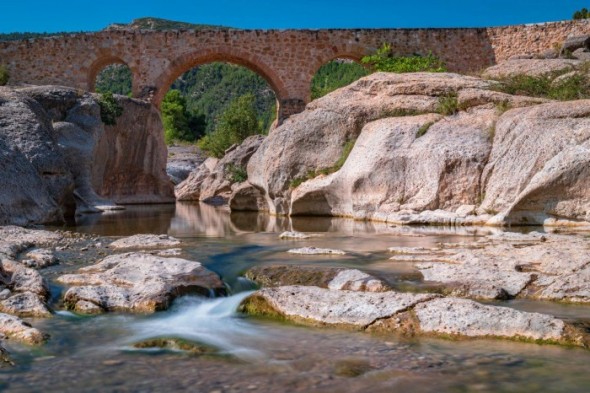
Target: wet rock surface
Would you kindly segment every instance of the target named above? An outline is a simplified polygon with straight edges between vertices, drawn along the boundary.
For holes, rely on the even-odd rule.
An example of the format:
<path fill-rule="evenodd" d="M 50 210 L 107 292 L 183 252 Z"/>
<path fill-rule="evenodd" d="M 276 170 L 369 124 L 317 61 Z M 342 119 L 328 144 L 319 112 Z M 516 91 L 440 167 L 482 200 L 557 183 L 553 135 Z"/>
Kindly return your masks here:
<path fill-rule="evenodd" d="M 177 258 L 166 258 L 144 253 L 128 253 L 109 256 L 97 264 L 79 270 L 78 274 L 67 274 L 59 277 L 58 281 L 70 287 L 64 295 L 64 301 L 68 308 L 81 313 L 87 312 L 110 311 L 151 312 L 168 308 L 172 300 L 178 296 L 188 294 L 198 294 L 207 296 L 211 293 L 225 294 L 225 286 L 218 276 L 206 269 L 198 262 Z"/>
<path fill-rule="evenodd" d="M 42 333 L 17 317 L 8 314 L 0 313 L 0 334 L 4 335 L 6 338 L 22 342 L 26 344 L 41 344 L 46 340 L 47 336 Z"/>
<path fill-rule="evenodd" d="M 306 255 L 346 255 L 346 252 L 341 250 L 323 248 L 311 247 L 305 247 L 301 248 L 297 248 L 286 251 L 291 254 Z"/>

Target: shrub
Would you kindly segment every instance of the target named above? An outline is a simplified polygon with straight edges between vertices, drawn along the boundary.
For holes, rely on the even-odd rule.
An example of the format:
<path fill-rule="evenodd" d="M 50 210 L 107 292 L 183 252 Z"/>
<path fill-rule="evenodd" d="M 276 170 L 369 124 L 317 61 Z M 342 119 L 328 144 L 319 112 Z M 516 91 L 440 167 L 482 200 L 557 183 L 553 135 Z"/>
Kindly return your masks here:
<path fill-rule="evenodd" d="M 257 119 L 255 105 L 255 98 L 253 94 L 247 94 L 238 98 L 231 102 L 226 110 L 221 115 L 213 132 L 204 136 L 199 142 L 199 147 L 208 154 L 219 158 L 223 156 L 228 148 L 234 144 L 240 144 L 249 136 L 262 133 Z"/>
<path fill-rule="evenodd" d="M 447 116 L 456 114 L 459 110 L 459 106 L 458 99 L 456 93 L 450 93 L 439 97 L 439 99 L 436 110 L 437 113 Z"/>
<path fill-rule="evenodd" d="M 100 95 L 98 100 L 100 108 L 100 113 L 102 122 L 106 125 L 116 125 L 117 118 L 121 116 L 123 112 L 123 107 L 117 102 L 112 93 L 108 92 Z"/>
<path fill-rule="evenodd" d="M 425 56 L 418 55 L 404 56 L 398 56 L 393 53 L 390 44 L 383 44 L 376 52 L 375 54 L 363 57 L 361 62 L 370 66 L 375 71 L 392 72 L 397 73 L 420 72 L 443 72 L 447 71 L 446 67 L 443 62 L 431 53 Z"/>
<path fill-rule="evenodd" d="M 583 73 L 575 74 L 562 80 L 556 80 L 554 79 L 564 72 L 559 73 L 554 73 L 541 76 L 518 75 L 500 80 L 500 84 L 494 87 L 495 90 L 514 95 L 522 95 L 560 100 L 564 101 L 571 100 L 590 98 L 590 81 Z"/>
<path fill-rule="evenodd" d="M 497 109 L 498 114 L 502 114 L 512 108 L 512 105 L 510 101 L 508 100 L 504 100 L 500 102 L 497 102 L 495 105 L 496 111 Z"/>
<path fill-rule="evenodd" d="M 9 79 L 9 73 L 7 67 L 4 65 L 0 64 L 0 86 L 3 86 L 7 84 Z"/>
<path fill-rule="evenodd" d="M 206 123 L 204 115 L 197 114 L 187 110 L 186 100 L 178 90 L 172 89 L 165 96 L 161 106 L 162 119 L 164 127 L 166 143 L 169 144 L 180 141 L 193 142 L 200 136 L 204 134 Z"/>
<path fill-rule="evenodd" d="M 240 183 L 246 181 L 248 178 L 248 176 L 246 168 L 230 163 L 225 169 L 226 176 L 228 177 L 231 182 L 236 183 Z"/>

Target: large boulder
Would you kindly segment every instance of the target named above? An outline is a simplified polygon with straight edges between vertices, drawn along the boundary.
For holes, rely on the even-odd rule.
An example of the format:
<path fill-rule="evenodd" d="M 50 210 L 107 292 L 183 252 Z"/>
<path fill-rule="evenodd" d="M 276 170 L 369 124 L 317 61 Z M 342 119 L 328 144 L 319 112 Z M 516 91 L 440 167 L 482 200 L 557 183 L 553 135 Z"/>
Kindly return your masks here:
<path fill-rule="evenodd" d="M 247 138 L 238 146 L 234 146 L 227 151 L 223 158 L 218 161 L 214 166 L 202 164 L 198 169 L 191 173 L 187 179 L 176 187 L 175 194 L 177 199 L 183 201 L 198 201 L 211 202 L 215 204 L 220 203 L 226 203 L 229 199 L 232 193 L 232 189 L 239 185 L 238 183 L 243 183 L 246 179 L 240 176 L 245 175 L 247 165 L 251 157 L 257 150 L 264 140 L 264 136 L 260 135 L 255 135 Z"/>
<path fill-rule="evenodd" d="M 56 137 L 49 118 L 39 103 L 23 94 L 7 88 L 0 88 L 0 184 L 0 224 L 21 224 L 59 222 L 63 219 L 67 204 L 72 205 L 74 182 L 65 160 L 56 143 Z"/>
<path fill-rule="evenodd" d="M 57 281 L 72 287 L 64 294 L 64 301 L 67 307 L 81 313 L 95 313 L 110 311 L 152 312 L 168 308 L 175 297 L 187 294 L 198 294 L 206 296 L 212 293 L 225 294 L 225 286 L 216 274 L 206 269 L 198 262 L 177 258 L 168 258 L 142 253 L 128 253 L 109 256 L 97 264 L 82 269 L 76 274 L 67 274 L 59 277 Z"/>
<path fill-rule="evenodd" d="M 553 224 L 556 218 L 574 221 L 590 221 L 590 165 L 590 100 L 579 100 L 569 102 L 549 103 L 526 108 L 513 109 L 505 113 L 496 123 L 494 141 L 489 160 L 482 175 L 482 179 L 485 196 L 481 208 L 494 213 L 501 213 L 494 223 L 524 224 Z"/>
<path fill-rule="evenodd" d="M 104 136 L 99 140 L 93 154 L 92 178 L 94 187 L 100 195 L 121 204 L 132 203 L 169 203 L 174 201 L 174 194 L 173 185 L 166 172 L 167 150 L 164 138 L 164 131 L 159 110 L 149 103 L 143 101 L 122 96 L 114 96 L 123 109 L 122 115 L 116 119 L 116 124 L 105 126 Z"/>
<path fill-rule="evenodd" d="M 334 174 L 307 181 L 293 191 L 291 201 L 291 215 L 308 214 L 350 216 L 360 219 L 375 219 L 387 221 L 404 221 L 403 211 L 418 211 L 442 209 L 453 212 L 462 205 L 476 204 L 479 200 L 481 190 L 480 177 L 491 149 L 490 130 L 497 118 L 497 113 L 493 108 L 464 112 L 443 121 L 438 114 L 384 119 L 371 123 L 364 127 L 344 166 Z"/>
<path fill-rule="evenodd" d="M 480 79 L 447 73 L 434 74 L 424 73 L 404 74 L 375 73 L 348 86 L 310 103 L 304 112 L 293 116 L 270 133 L 248 164 L 248 179 L 252 185 L 264 191 L 270 212 L 288 214 L 290 209 L 290 187 L 297 179 L 306 178 L 310 172 L 316 172 L 333 167 L 343 153 L 345 145 L 356 139 L 365 125 L 370 122 L 381 118 L 436 111 L 441 96 L 448 96 L 466 88 L 481 89 L 488 87 L 489 83 Z"/>

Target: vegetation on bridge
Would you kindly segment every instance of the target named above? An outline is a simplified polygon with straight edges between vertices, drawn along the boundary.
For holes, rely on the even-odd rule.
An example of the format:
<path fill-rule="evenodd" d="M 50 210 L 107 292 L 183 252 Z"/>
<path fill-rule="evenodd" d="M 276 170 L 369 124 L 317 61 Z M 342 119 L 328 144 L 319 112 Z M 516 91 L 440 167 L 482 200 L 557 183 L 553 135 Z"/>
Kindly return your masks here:
<path fill-rule="evenodd" d="M 442 61 L 431 53 L 425 56 L 419 55 L 404 56 L 396 55 L 393 51 L 390 44 L 385 43 L 372 55 L 366 56 L 362 59 L 362 63 L 368 65 L 375 71 L 400 73 L 417 72 L 443 72 L 447 71 L 446 67 Z"/>

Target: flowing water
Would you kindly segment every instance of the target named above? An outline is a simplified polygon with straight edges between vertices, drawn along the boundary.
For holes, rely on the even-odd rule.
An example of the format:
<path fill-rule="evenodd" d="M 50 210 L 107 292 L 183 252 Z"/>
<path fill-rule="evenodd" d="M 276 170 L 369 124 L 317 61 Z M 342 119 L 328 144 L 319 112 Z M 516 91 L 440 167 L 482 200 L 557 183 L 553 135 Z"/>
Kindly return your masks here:
<path fill-rule="evenodd" d="M 421 228 L 409 231 L 383 224 L 358 222 L 346 219 L 316 218 L 285 219 L 256 214 L 230 214 L 224 210 L 200 205 L 179 204 L 145 207 L 129 207 L 126 211 L 86 217 L 70 230 L 106 236 L 125 236 L 141 233 L 167 233 L 183 240 L 183 257 L 199 261 L 222 277 L 233 293 L 225 298 L 184 297 L 177 300 L 171 309 L 151 315 L 109 314 L 92 317 L 83 317 L 61 310 L 53 318 L 29 320 L 34 326 L 52 335 L 47 344 L 35 349 L 11 343 L 8 347 L 17 366 L 0 369 L 0 388 L 12 392 L 169 392 L 180 391 L 205 392 L 455 392 L 590 392 L 590 350 L 495 340 L 452 341 L 428 338 L 410 338 L 391 335 L 376 335 L 333 329 L 319 329 L 245 317 L 237 312 L 238 305 L 253 289 L 252 284 L 239 275 L 256 264 L 285 263 L 357 267 L 379 274 L 396 287 L 408 290 L 423 290 L 425 285 L 410 264 L 390 263 L 386 251 L 391 246 L 430 247 L 440 242 L 463 242 L 476 240 L 488 230 Z M 569 320 L 590 320 L 590 307 L 516 300 L 499 304 L 524 310 L 549 313 Z M 199 354 L 175 349 L 136 348 L 133 344 L 161 338 L 175 338 L 216 351 Z M 348 255 L 306 257 L 287 254 L 285 250 L 305 245 L 348 250 Z M 277 235 L 284 230 L 311 231 L 320 235 L 302 242 L 279 240 Z M 46 271 L 49 279 L 73 267 L 60 265 Z M 54 284 L 52 288 L 57 299 L 61 288 Z"/>

